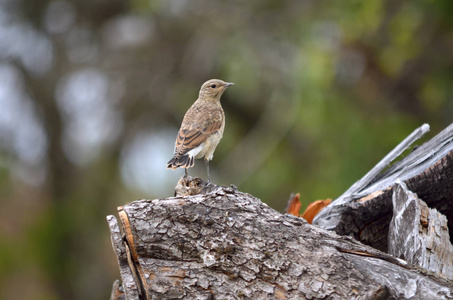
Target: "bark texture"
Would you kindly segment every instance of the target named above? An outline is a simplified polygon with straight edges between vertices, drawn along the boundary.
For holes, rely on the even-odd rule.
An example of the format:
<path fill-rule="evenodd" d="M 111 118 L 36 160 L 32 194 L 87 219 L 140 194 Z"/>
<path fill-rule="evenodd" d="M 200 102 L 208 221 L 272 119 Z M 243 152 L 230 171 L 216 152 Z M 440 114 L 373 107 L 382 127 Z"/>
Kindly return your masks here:
<path fill-rule="evenodd" d="M 448 220 L 453 220 L 453 123 L 432 139 L 414 150 L 403 159 L 397 162 L 386 171 L 377 175 L 374 172 L 374 178 L 369 178 L 368 174 L 351 188 L 315 217 L 313 223 L 327 229 L 332 230 L 341 235 L 349 235 L 360 241 L 377 249 L 387 252 L 388 244 L 388 231 L 393 212 L 392 207 L 392 194 L 397 180 L 404 182 L 408 187 L 412 191 L 425 201 L 430 208 L 434 208 L 446 216 Z M 449 221 L 448 225 L 449 231 L 453 231 L 453 222 Z"/>
<path fill-rule="evenodd" d="M 453 299 L 453 285 L 419 270 L 391 256 L 364 245 L 348 237 L 344 237 L 309 224 L 305 220 L 287 214 L 283 215 L 252 196 L 227 187 L 216 187 L 208 193 L 191 196 L 180 196 L 164 199 L 135 201 L 118 209 L 125 234 L 125 239 L 131 253 L 129 263 L 125 261 L 126 256 L 119 256 L 120 268 L 136 268 L 138 275 L 136 286 L 129 284 L 129 288 L 135 288 L 132 298 L 139 294 L 142 299 L 353 299 L 382 299 L 397 298 L 406 293 L 414 299 L 423 299 L 428 296 L 434 299 Z M 121 238 L 112 243 L 119 243 L 124 243 Z M 112 228 L 117 226 L 110 217 Z M 130 279 L 133 272 L 125 271 Z M 409 292 L 405 290 L 416 282 Z"/>
<path fill-rule="evenodd" d="M 416 194 L 408 190 L 407 186 L 403 183 L 397 183 L 392 199 L 393 205 L 393 217 L 390 224 L 388 239 L 389 241 L 389 254 L 402 258 L 413 264 L 420 266 L 438 274 L 442 277 L 451 280 L 453 279 L 453 247 L 450 240 L 446 217 L 438 212 L 436 209 L 430 209 L 425 202 L 418 198 Z"/>
<path fill-rule="evenodd" d="M 415 131 L 351 188 L 319 213 L 313 221 L 317 226 L 308 224 L 304 219 L 277 212 L 253 196 L 239 191 L 234 187 L 220 187 L 197 178 L 182 178 L 176 188 L 174 198 L 136 201 L 118 208 L 120 224 L 114 216 L 108 216 L 113 248 L 117 256 L 123 285 L 114 285 L 111 299 L 425 299 L 453 299 L 452 250 L 448 228 L 452 231 L 453 209 L 453 124 L 382 173 L 382 170 L 413 142 L 430 128 L 426 124 Z"/>
<path fill-rule="evenodd" d="M 111 237 L 112 244 L 113 248 L 118 260 L 120 272 L 122 280 L 122 287 L 125 291 L 126 296 L 122 290 L 121 292 L 119 285 L 114 284 L 112 290 L 111 299 L 120 300 L 124 296 L 128 299 L 139 299 L 139 297 L 141 290 L 140 282 L 136 274 L 136 269 L 131 259 L 131 255 L 130 250 L 127 244 L 123 242 L 122 236 L 119 225 L 116 218 L 113 216 L 107 216 L 107 221 L 109 225 Z"/>
<path fill-rule="evenodd" d="M 389 226 L 393 214 L 392 205 L 392 198 L 394 185 L 383 190 L 378 190 L 367 196 L 345 204 L 333 208 L 329 213 L 323 216 L 328 219 L 331 212 L 337 219 L 335 227 L 330 229 L 341 235 L 349 235 L 360 241 L 377 249 L 387 252 L 388 248 L 388 238 L 387 238 Z M 408 187 L 412 191 L 425 201 L 430 208 L 434 208 L 446 216 L 448 220 L 453 220 L 453 150 L 418 175 L 403 181 Z M 447 226 L 451 232 L 453 229 L 453 222 L 448 222 Z"/>

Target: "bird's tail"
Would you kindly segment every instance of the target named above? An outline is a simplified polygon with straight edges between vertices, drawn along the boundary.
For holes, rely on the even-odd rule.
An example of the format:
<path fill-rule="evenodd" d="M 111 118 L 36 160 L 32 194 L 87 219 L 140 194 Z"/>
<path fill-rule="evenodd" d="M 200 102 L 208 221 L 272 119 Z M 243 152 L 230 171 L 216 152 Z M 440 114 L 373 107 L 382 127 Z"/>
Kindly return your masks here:
<path fill-rule="evenodd" d="M 194 157 L 186 154 L 180 157 L 173 157 L 167 164 L 167 168 L 171 169 L 184 168 L 189 168 L 194 166 Z"/>

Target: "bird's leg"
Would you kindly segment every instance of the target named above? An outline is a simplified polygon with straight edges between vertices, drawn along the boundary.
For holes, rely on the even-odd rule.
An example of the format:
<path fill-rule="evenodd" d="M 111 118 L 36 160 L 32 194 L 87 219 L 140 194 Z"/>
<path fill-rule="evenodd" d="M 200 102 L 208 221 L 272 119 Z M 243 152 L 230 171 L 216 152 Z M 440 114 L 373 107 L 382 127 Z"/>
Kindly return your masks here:
<path fill-rule="evenodd" d="M 184 178 L 185 177 L 189 176 L 188 175 L 187 168 L 184 168 L 185 172 Z"/>
<path fill-rule="evenodd" d="M 208 183 L 210 183 L 210 179 L 209 164 L 209 160 L 205 159 L 206 170 L 207 172 L 208 179 Z"/>

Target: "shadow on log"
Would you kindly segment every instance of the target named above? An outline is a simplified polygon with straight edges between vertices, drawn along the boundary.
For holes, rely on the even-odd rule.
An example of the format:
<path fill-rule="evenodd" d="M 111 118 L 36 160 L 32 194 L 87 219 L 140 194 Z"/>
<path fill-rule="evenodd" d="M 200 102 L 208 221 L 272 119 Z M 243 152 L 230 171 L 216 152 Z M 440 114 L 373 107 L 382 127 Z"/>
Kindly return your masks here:
<path fill-rule="evenodd" d="M 381 224 L 374 227 L 368 224 L 368 240 L 375 248 L 365 245 L 357 240 L 307 223 L 304 219 L 277 212 L 251 195 L 239 191 L 233 187 L 225 187 L 208 184 L 200 179 L 188 177 L 181 179 L 176 188 L 175 198 L 136 201 L 118 208 L 120 224 L 114 216 L 107 217 L 111 232 L 112 244 L 118 259 L 123 284 L 114 283 L 111 299 L 363 299 L 453 299 L 453 283 L 445 273 L 430 271 L 418 260 L 407 257 L 407 252 L 393 253 L 425 268 L 418 266 L 374 248 L 388 250 L 388 230 L 392 216 L 392 199 L 394 184 L 384 189 L 380 188 L 365 197 L 355 190 L 342 205 L 335 205 L 335 201 L 317 216 L 318 222 L 324 224 L 335 221 L 334 229 L 347 228 L 343 220 L 358 221 L 356 227 L 349 225 L 354 237 L 363 237 L 363 230 L 353 231 L 363 224 L 375 222 Z M 408 187 L 420 194 L 440 195 L 429 199 L 423 198 L 427 203 L 441 203 L 442 193 L 450 191 L 451 183 L 451 151 L 432 163 L 419 174 L 404 179 Z M 386 178 L 376 173 L 371 181 L 365 180 L 361 190 Z M 441 172 L 434 177 L 428 176 L 431 170 Z M 394 175 L 395 166 L 386 171 Z M 452 194 L 443 195 L 444 199 L 450 199 Z M 360 202 L 351 195 L 360 195 Z M 335 216 L 329 219 L 329 214 L 333 211 Z M 417 176 L 430 179 L 417 180 Z"/>

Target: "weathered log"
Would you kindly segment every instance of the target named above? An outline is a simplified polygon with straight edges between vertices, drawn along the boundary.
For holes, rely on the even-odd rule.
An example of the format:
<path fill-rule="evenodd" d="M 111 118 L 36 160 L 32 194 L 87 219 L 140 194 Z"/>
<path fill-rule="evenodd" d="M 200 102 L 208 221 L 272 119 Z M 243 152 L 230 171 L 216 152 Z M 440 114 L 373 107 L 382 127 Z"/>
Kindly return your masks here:
<path fill-rule="evenodd" d="M 409 189 L 414 192 L 427 203 L 429 207 L 434 208 L 446 216 L 448 220 L 453 220 L 453 123 L 429 141 L 414 150 L 400 161 L 396 163 L 383 173 L 369 172 L 366 176 L 340 197 L 335 200 L 319 214 L 315 218 L 313 223 L 327 229 L 332 230 L 341 235 L 349 235 L 366 244 L 383 251 L 387 251 L 388 233 L 389 224 L 392 217 L 392 200 L 393 188 L 397 180 L 406 183 Z M 385 164 L 378 163 L 380 171 L 390 160 L 384 159 Z M 453 222 L 449 221 L 448 225 L 449 231 L 453 232 Z M 423 126 L 413 136 L 419 136 L 422 132 Z M 370 177 L 370 173 L 375 177 Z"/>
<path fill-rule="evenodd" d="M 135 269 L 138 276 L 134 279 L 132 270 L 121 270 L 125 291 L 129 299 L 159 299 L 378 299 L 405 298 L 418 299 L 453 299 L 453 284 L 430 274 L 405 262 L 360 243 L 352 238 L 339 235 L 309 224 L 305 220 L 287 214 L 282 215 L 251 195 L 240 192 L 233 188 L 211 185 L 210 191 L 204 194 L 181 196 L 164 199 L 136 201 L 118 208 L 125 239 L 118 238 L 117 224 L 113 216 L 109 216 L 109 225 L 116 238 L 111 239 L 118 258 L 120 269 Z M 125 255 L 121 252 L 125 249 L 131 254 Z M 181 185 L 188 186 L 189 178 Z M 127 244 L 127 248 L 118 244 Z M 135 279 L 135 285 L 129 282 Z"/>
<path fill-rule="evenodd" d="M 118 260 L 122 281 L 122 287 L 126 294 L 127 299 L 139 299 L 139 295 L 141 294 L 140 286 L 141 285 L 137 284 L 138 280 L 136 273 L 135 265 L 132 263 L 130 255 L 130 250 L 128 247 L 127 243 L 123 243 L 123 240 L 119 225 L 115 217 L 113 216 L 107 216 L 107 221 L 109 225 L 111 237 L 112 244 L 113 248 Z M 111 299 L 120 300 L 121 293 L 116 290 L 120 289 L 114 285 L 112 292 Z"/>
<path fill-rule="evenodd" d="M 409 262 L 427 269 L 435 273 L 444 278 L 451 280 L 453 279 L 453 247 L 451 243 L 447 225 L 447 220 L 445 216 L 439 213 L 436 209 L 432 209 L 414 193 L 410 191 L 404 183 L 398 182 L 392 196 L 393 210 L 393 217 L 390 224 L 388 239 L 389 241 L 389 254 L 404 259 Z"/>
<path fill-rule="evenodd" d="M 172 198 L 136 201 L 119 208 L 122 232 L 115 217 L 108 216 L 114 250 L 117 256 L 123 282 L 121 286 L 113 285 L 112 299 L 231 299 L 394 299 L 398 298 L 417 299 L 453 299 L 453 282 L 445 279 L 451 279 L 451 248 L 434 244 L 448 245 L 448 231 L 435 221 L 443 218 L 427 207 L 419 209 L 422 219 L 441 236 L 429 241 L 421 235 L 412 234 L 411 240 L 404 249 L 400 233 L 404 228 L 395 226 L 404 222 L 399 219 L 403 213 L 396 213 L 390 236 L 389 225 L 393 214 L 392 196 L 400 193 L 405 184 L 430 206 L 453 220 L 453 124 L 440 134 L 414 151 L 382 173 L 383 168 L 429 128 L 426 124 L 410 136 L 362 179 L 315 217 L 315 222 L 342 235 L 352 235 L 356 240 L 309 224 L 301 218 L 280 214 L 252 196 L 239 192 L 236 188 L 221 187 L 204 182 L 198 178 L 184 178 L 180 181 Z M 415 265 L 375 249 L 387 250 L 390 242 L 392 253 L 420 266 Z M 414 216 L 411 224 L 418 224 Z M 375 247 L 368 247 L 359 241 Z M 451 231 L 451 222 L 447 224 Z"/>

